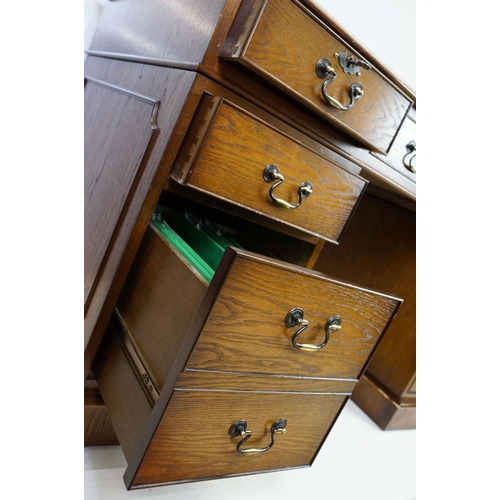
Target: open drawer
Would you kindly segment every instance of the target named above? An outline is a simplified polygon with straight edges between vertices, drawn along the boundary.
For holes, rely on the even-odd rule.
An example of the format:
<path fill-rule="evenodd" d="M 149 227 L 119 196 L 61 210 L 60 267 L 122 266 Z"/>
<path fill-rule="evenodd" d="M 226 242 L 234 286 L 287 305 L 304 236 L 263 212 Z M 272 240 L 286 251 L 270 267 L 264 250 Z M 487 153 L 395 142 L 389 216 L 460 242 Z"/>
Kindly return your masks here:
<path fill-rule="evenodd" d="M 193 253 L 198 241 L 185 242 L 201 228 L 187 216 L 185 234 L 174 212 L 161 208 L 152 219 L 117 304 L 114 323 L 95 363 L 94 371 L 116 432 L 129 463 L 125 479 L 128 488 L 132 488 L 310 465 L 339 412 L 363 371 L 377 343 L 400 305 L 400 299 L 341 282 L 317 272 L 240 248 L 236 238 L 233 246 L 219 247 L 219 261 L 213 258 L 213 248 L 203 244 Z M 201 236 L 211 235 L 216 243 L 229 242 L 232 236 L 216 230 L 212 223 Z M 250 435 L 245 431 L 228 430 L 243 419 L 253 432 L 252 441 L 238 447 L 239 441 Z M 285 435 L 274 436 L 273 424 L 282 418 L 289 422 Z M 136 412 L 140 413 L 135 424 L 126 418 Z M 247 447 L 258 449 L 247 457 Z M 135 402 L 127 402 L 130 394 L 134 394 Z M 123 386 L 126 379 L 133 389 Z"/>
<path fill-rule="evenodd" d="M 162 386 L 169 372 L 166 360 L 175 355 L 187 337 L 190 346 L 186 369 L 237 373 L 354 379 L 359 378 L 371 353 L 400 304 L 399 299 L 335 280 L 318 272 L 234 247 L 226 248 L 212 278 L 207 278 L 189 262 L 160 231 L 157 224 L 149 227 L 118 302 L 117 309 L 126 328 L 147 362 L 150 372 L 158 387 Z"/>

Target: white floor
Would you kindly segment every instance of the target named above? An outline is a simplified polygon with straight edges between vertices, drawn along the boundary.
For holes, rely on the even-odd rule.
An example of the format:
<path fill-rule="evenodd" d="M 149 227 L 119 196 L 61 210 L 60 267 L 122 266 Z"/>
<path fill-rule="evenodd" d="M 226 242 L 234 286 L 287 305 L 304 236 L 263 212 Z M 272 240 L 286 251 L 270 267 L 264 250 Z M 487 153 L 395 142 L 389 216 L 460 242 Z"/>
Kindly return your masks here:
<path fill-rule="evenodd" d="M 273 499 L 302 500 L 325 499 L 350 500 L 416 500 L 416 430 L 382 431 L 350 400 L 335 425 L 311 468 L 163 487 L 127 492 L 122 479 L 126 466 L 126 462 L 120 447 L 98 447 L 85 449 L 84 499 L 89 500 L 147 499 L 190 500 L 264 500 Z"/>

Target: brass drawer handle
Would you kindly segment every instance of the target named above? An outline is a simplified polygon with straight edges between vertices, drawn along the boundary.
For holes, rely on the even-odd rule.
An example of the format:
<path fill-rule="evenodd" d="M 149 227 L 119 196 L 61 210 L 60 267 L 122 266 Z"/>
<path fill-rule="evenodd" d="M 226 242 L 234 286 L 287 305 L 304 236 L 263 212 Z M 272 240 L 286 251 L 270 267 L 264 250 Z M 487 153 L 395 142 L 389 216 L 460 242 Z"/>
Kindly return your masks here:
<path fill-rule="evenodd" d="M 279 169 L 275 164 L 270 164 L 265 167 L 263 174 L 264 180 L 269 183 L 271 182 L 278 181 L 270 187 L 269 196 L 274 202 L 289 209 L 295 209 L 299 207 L 304 199 L 310 196 L 313 190 L 313 186 L 309 181 L 304 182 L 300 185 L 298 190 L 299 200 L 294 206 L 286 201 L 274 196 L 274 190 L 285 181 L 282 173 L 281 175 Z"/>
<path fill-rule="evenodd" d="M 275 434 L 284 434 L 286 431 L 287 420 L 284 418 L 280 418 L 272 424 L 271 431 L 271 443 L 264 448 L 251 448 L 241 449 L 242 445 L 251 437 L 252 431 L 247 429 L 247 422 L 244 420 L 240 420 L 231 425 L 229 431 L 229 435 L 234 438 L 237 437 L 244 437 L 238 444 L 236 448 L 237 452 L 246 454 L 253 453 L 263 453 L 271 449 L 275 441 Z"/>
<path fill-rule="evenodd" d="M 302 326 L 295 333 L 292 338 L 292 342 L 293 346 L 299 349 L 310 351 L 316 351 L 326 346 L 330 339 L 330 335 L 331 333 L 342 329 L 341 322 L 342 321 L 340 316 L 331 316 L 325 324 L 325 341 L 319 345 L 298 343 L 297 340 L 301 333 L 308 328 L 309 322 L 304 317 L 304 311 L 300 308 L 292 308 L 287 315 L 285 319 L 285 323 L 287 327 Z"/>
<path fill-rule="evenodd" d="M 416 141 L 410 141 L 406 146 L 406 150 L 407 152 L 403 158 L 403 163 L 406 168 L 410 171 L 414 173 L 416 173 L 416 166 L 413 165 L 413 161 L 415 160 L 416 156 Z M 407 158 L 410 157 L 409 159 Z"/>
<path fill-rule="evenodd" d="M 355 102 L 361 99 L 364 93 L 363 86 L 357 82 L 353 84 L 349 87 L 349 91 L 350 103 L 346 106 L 327 94 L 326 89 L 328 85 L 334 81 L 337 76 L 336 72 L 332 66 L 330 59 L 322 58 L 316 63 L 316 73 L 319 78 L 323 79 L 327 78 L 324 82 L 321 88 L 321 91 L 324 98 L 330 105 L 338 109 L 346 111 L 352 108 Z"/>

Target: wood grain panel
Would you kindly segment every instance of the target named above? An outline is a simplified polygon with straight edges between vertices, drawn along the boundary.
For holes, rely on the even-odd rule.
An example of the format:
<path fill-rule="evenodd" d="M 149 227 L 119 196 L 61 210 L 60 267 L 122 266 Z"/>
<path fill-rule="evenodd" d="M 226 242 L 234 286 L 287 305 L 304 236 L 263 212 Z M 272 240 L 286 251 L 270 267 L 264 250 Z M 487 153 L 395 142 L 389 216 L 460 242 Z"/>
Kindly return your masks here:
<path fill-rule="evenodd" d="M 228 248 L 225 253 L 234 253 L 234 260 L 221 289 L 214 298 L 212 306 L 187 365 L 188 369 L 341 378 L 358 378 L 380 337 L 399 305 L 399 299 L 379 294 L 331 279 L 324 275 L 239 250 Z M 313 352 L 299 350 L 292 345 L 291 339 L 297 328 L 286 328 L 285 316 L 294 307 L 301 307 L 311 325 L 300 337 L 300 342 L 320 344 L 325 337 L 325 323 L 332 315 L 340 315 L 342 319 L 342 330 L 331 335 L 330 341 L 323 349 Z M 209 287 L 207 294 L 209 301 L 213 292 Z"/>
<path fill-rule="evenodd" d="M 118 445 L 119 443 L 111 423 L 108 412 L 101 395 L 99 389 L 95 380 L 86 380 L 84 387 L 84 447 L 97 446 L 101 446 Z"/>
<path fill-rule="evenodd" d="M 356 384 L 356 381 L 343 379 L 332 380 L 328 379 L 310 378 L 306 378 L 262 375 L 255 375 L 231 373 L 221 373 L 189 370 L 184 372 L 180 373 L 175 385 L 175 389 L 190 389 L 248 391 L 275 392 L 313 392 L 336 393 L 350 393 Z"/>
<path fill-rule="evenodd" d="M 322 237 L 333 242 L 337 242 L 359 198 L 366 186 L 366 181 L 343 169 L 264 121 L 227 101 L 212 97 L 204 96 L 194 122 L 196 126 L 191 128 L 180 152 L 181 164 L 176 164 L 174 178 L 183 184 L 294 227 L 313 235 Z M 271 186 L 277 182 L 267 183 L 263 178 L 264 167 L 275 163 L 286 180 L 274 190 L 274 196 L 285 200 L 292 205 L 298 202 L 298 189 L 303 182 L 308 181 L 313 185 L 313 193 L 296 209 L 289 209 L 274 203 L 269 194 Z"/>
<path fill-rule="evenodd" d="M 88 299 L 121 215 L 128 200 L 128 196 L 156 127 L 156 101 L 125 90 L 88 79 L 85 88 L 85 126 L 84 161 L 85 165 L 84 178 L 84 221 L 85 227 L 84 250 L 84 284 L 85 302 Z M 91 133 L 98 126 L 101 134 Z"/>
<path fill-rule="evenodd" d="M 150 0 L 146 3 L 140 0 L 125 0 L 127 1 L 107 2 L 100 17 L 100 21 L 90 47 L 90 53 L 107 53 L 115 57 L 126 56 L 135 56 L 156 64 L 178 66 L 189 62 L 193 69 L 202 60 L 226 1 L 222 0 Z"/>
<path fill-rule="evenodd" d="M 165 381 L 208 286 L 206 282 L 170 245 L 155 229 L 148 226 L 142 243 L 118 301 L 117 309 L 131 337 L 147 364 L 156 386 L 161 390 Z"/>
<path fill-rule="evenodd" d="M 85 62 L 85 74 L 87 81 L 86 105 L 90 111 L 86 119 L 99 115 L 93 94 L 97 87 L 89 80 L 105 82 L 108 89 L 101 87 L 121 100 L 129 98 L 145 108 L 152 108 L 147 103 L 151 101 L 158 102 L 156 121 L 158 133 L 150 145 L 135 178 L 107 249 L 85 309 L 85 376 L 89 369 L 112 313 L 116 301 L 162 188 L 168 176 L 169 169 L 191 116 L 189 109 L 184 106 L 195 77 L 195 73 L 147 65 L 143 65 L 92 57 L 88 57 Z M 105 169 L 110 178 L 122 178 L 121 168 L 129 164 L 128 157 L 119 157 L 128 151 L 127 147 L 116 148 L 122 139 L 106 127 L 111 118 L 104 117 L 104 121 L 92 120 L 93 126 L 85 132 L 85 140 L 89 147 L 88 154 L 104 160 Z M 104 102 L 104 109 L 121 116 L 124 123 L 137 120 L 140 115 L 123 116 L 122 113 L 134 111 L 132 106 L 115 110 Z M 99 206 L 116 197 L 116 202 L 120 203 L 120 193 L 101 190 L 102 197 L 95 198 L 95 205 Z M 96 224 L 106 226 L 107 214 L 92 208 L 96 216 Z M 146 97 L 146 101 L 126 96 L 129 94 Z M 95 169 L 93 160 L 84 168 Z M 108 169 L 111 164 L 117 169 L 114 174 Z M 107 150 L 96 151 L 98 143 Z M 108 141 L 102 143 L 102 137 L 108 137 Z M 185 114 L 178 120 L 183 109 Z M 125 94 L 117 89 L 126 89 Z M 89 246 L 96 244 L 92 239 Z"/>
<path fill-rule="evenodd" d="M 414 212 L 399 207 L 370 195 L 365 194 L 345 234 L 341 245 L 326 244 L 315 266 L 316 270 L 347 280 L 362 283 L 369 287 L 387 291 L 401 297 L 404 301 L 397 315 L 380 343 L 367 369 L 372 379 L 383 385 L 385 391 L 397 398 L 405 392 L 416 371 L 416 219 Z"/>
<path fill-rule="evenodd" d="M 261 394 L 252 393 L 240 394 L 219 392 L 215 393 L 195 391 L 175 391 L 173 395 L 131 486 L 136 487 L 180 481 L 214 478 L 260 471 L 269 471 L 310 465 L 342 406 L 346 400 L 346 396 L 315 394 Z M 277 418 L 287 418 L 286 434 L 276 436 L 275 445 L 265 453 L 247 455 L 238 453 L 235 448 L 240 438 L 231 438 L 227 433 L 233 423 L 244 418 L 248 423 L 248 429 L 252 430 L 252 436 L 244 447 L 264 447 L 270 444 L 270 427 Z"/>
<path fill-rule="evenodd" d="M 295 106 L 291 109 L 291 101 L 288 95 L 271 91 L 272 87 L 264 80 L 258 79 L 243 67 L 236 66 L 232 63 L 219 58 L 211 71 L 203 71 L 211 78 L 220 82 L 249 101 L 258 104 L 288 125 L 314 138 L 315 142 L 321 144 L 323 156 L 326 151 L 331 151 L 329 155 L 335 162 L 352 171 L 358 173 L 370 182 L 370 186 L 374 184 L 406 198 L 415 199 L 415 183 L 388 166 L 370 153 L 370 149 L 360 145 L 359 141 L 344 133 L 341 128 L 332 126 L 331 122 L 320 120 L 306 107 L 301 105 L 297 101 Z M 355 166 L 356 170 L 351 169 Z"/>
<path fill-rule="evenodd" d="M 359 55 L 347 46 L 329 29 L 298 3 L 287 0 L 262 0 L 257 3 L 244 0 L 221 53 L 221 57 L 239 62 L 275 84 L 323 117 L 340 126 L 346 131 L 375 150 L 383 153 L 387 151 L 411 104 L 410 100 L 391 84 L 374 68 L 369 71 L 361 68 L 361 77 L 344 73 L 334 56 L 335 53 L 346 51 L 357 59 Z M 322 58 L 329 58 L 337 73 L 337 79 L 328 86 L 328 94 L 345 105 L 349 103 L 348 88 L 357 81 L 364 86 L 364 96 L 348 111 L 339 110 L 328 105 L 321 94 L 322 80 L 317 77 L 315 70 L 317 61 Z"/>
<path fill-rule="evenodd" d="M 365 375 L 357 385 L 354 392 L 355 396 L 354 402 L 383 430 L 416 429 L 416 411 L 415 400 L 413 405 L 401 405 L 387 394 L 381 386 Z"/>
<path fill-rule="evenodd" d="M 151 414 L 151 408 L 140 384 L 131 368 L 127 359 L 111 330 L 112 326 L 110 326 L 97 354 L 92 367 L 104 401 L 108 410 L 110 418 L 127 461 L 129 461 L 133 451 Z"/>

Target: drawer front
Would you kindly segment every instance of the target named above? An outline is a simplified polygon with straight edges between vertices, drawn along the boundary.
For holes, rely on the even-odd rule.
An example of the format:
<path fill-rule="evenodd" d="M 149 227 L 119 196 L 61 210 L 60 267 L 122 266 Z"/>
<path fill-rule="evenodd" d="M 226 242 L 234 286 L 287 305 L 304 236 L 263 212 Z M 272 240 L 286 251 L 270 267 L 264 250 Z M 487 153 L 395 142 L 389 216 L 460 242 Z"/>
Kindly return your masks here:
<path fill-rule="evenodd" d="M 300 394 L 175 390 L 143 458 L 132 484 L 132 488 L 153 484 L 158 485 L 173 482 L 205 479 L 307 466 L 311 464 L 336 417 L 348 396 L 332 394 Z M 271 430 L 273 423 L 282 418 L 286 419 L 286 433 L 274 433 L 274 443 L 269 450 L 252 453 L 241 453 L 236 450 L 243 437 L 230 437 L 229 430 L 234 423 L 244 420 L 251 435 L 240 449 L 264 449 L 272 443 Z"/>
<path fill-rule="evenodd" d="M 376 153 L 371 153 L 376 157 L 387 164 L 412 181 L 416 183 L 416 124 L 411 118 L 407 117 L 404 121 L 401 129 L 397 135 L 388 155 L 387 156 Z"/>
<path fill-rule="evenodd" d="M 156 230 L 149 228 L 144 244 L 132 270 L 133 277 L 138 269 L 155 278 L 147 281 L 147 288 L 135 280 L 128 280 L 117 308 L 133 341 L 138 348 L 157 384 L 161 388 L 176 357 L 171 351 L 172 345 L 182 345 L 183 366 L 190 370 L 288 376 L 357 379 L 362 371 L 378 340 L 399 306 L 401 300 L 331 279 L 323 274 L 228 246 L 202 299 L 198 296 L 207 285 L 191 288 L 185 286 L 179 287 L 177 268 L 194 271 Z M 309 326 L 296 337 L 295 343 L 320 346 L 326 339 L 325 325 L 331 317 L 339 317 L 341 329 L 334 328 L 325 346 L 314 352 L 294 346 L 293 337 L 303 326 L 287 326 L 285 321 L 290 311 L 300 307 Z M 192 317 L 179 323 L 175 314 L 176 307 L 190 309 Z M 147 317 L 155 320 L 144 319 L 145 306 L 141 297 L 147 297 L 148 303 L 157 304 L 156 310 L 148 309 Z"/>
<path fill-rule="evenodd" d="M 180 183 L 297 229 L 336 243 L 366 186 L 367 182 L 320 155 L 264 121 L 225 99 L 204 95 L 171 174 L 172 178 Z M 277 175 L 269 165 L 275 165 L 283 180 Z M 305 183 L 310 183 L 310 191 L 304 190 Z M 266 180 L 264 172 L 269 172 Z"/>
<path fill-rule="evenodd" d="M 187 364 L 187 370 L 199 370 L 297 376 L 358 379 L 377 342 L 401 302 L 397 299 L 334 280 L 322 274 L 239 250 L 228 248 L 225 255 L 226 265 L 218 267 L 214 280 L 221 283 L 213 287 L 211 283 L 189 333 L 198 339 Z M 302 309 L 304 319 L 308 321 L 307 329 L 303 324 L 287 326 L 286 321 L 291 310 Z M 327 338 L 326 324 L 334 317 L 342 329 L 337 328 L 334 321 Z M 300 347 L 306 345 L 319 347 L 326 342 L 324 347 L 312 350 Z"/>
<path fill-rule="evenodd" d="M 323 117 L 339 126 L 375 151 L 386 153 L 411 104 L 409 100 L 379 74 L 376 69 L 359 68 L 360 75 L 349 73 L 350 67 L 346 65 L 346 73 L 340 63 L 344 51 L 346 60 L 352 56 L 354 61 L 362 59 L 353 51 L 331 30 L 297 2 L 289 0 L 262 0 L 255 2 L 243 0 L 242 4 L 221 53 L 221 57 L 238 62 L 275 84 Z M 326 84 L 325 93 L 346 108 L 351 102 L 349 91 L 352 84 L 362 84 L 363 94 L 348 110 L 340 109 L 328 103 L 322 92 L 322 87 L 331 75 L 319 77 L 316 71 L 317 62 L 327 58 L 336 75 L 334 80 Z"/>

